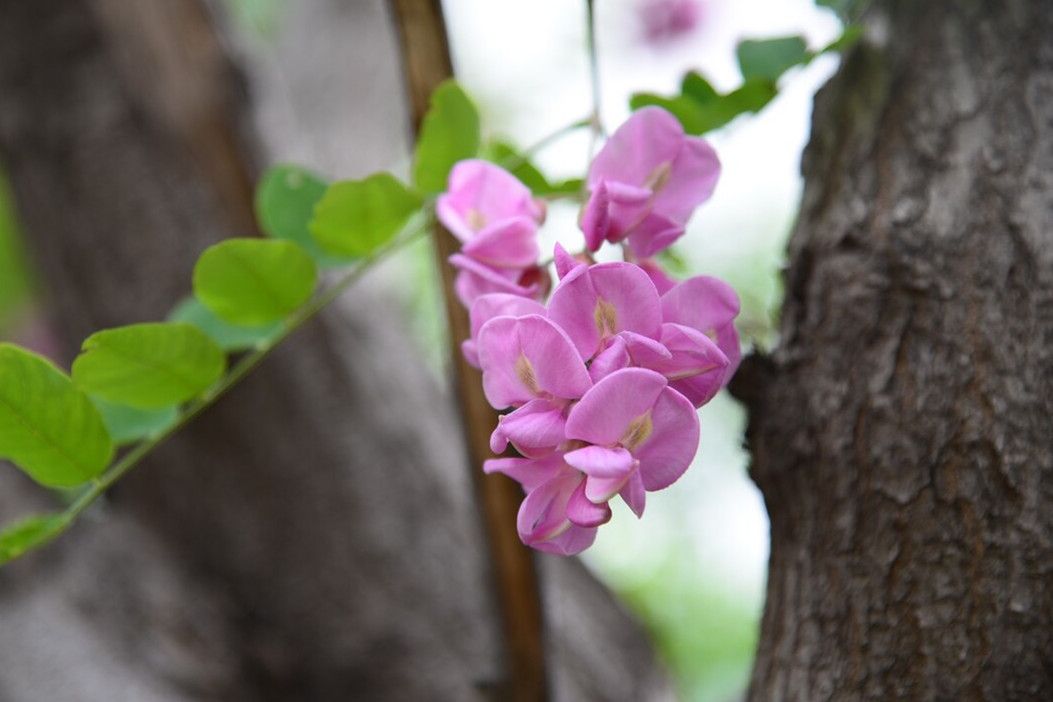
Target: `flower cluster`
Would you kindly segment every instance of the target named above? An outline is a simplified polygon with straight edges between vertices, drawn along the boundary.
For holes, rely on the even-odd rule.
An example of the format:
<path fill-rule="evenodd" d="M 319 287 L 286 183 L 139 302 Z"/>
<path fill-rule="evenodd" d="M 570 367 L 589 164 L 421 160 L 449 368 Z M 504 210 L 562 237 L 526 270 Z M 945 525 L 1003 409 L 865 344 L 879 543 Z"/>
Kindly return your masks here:
<path fill-rule="evenodd" d="M 491 448 L 499 455 L 511 444 L 520 456 L 489 459 L 483 469 L 506 474 L 519 482 L 526 492 L 516 525 L 523 542 L 539 550 L 569 555 L 591 546 L 599 526 L 611 519 L 610 500 L 619 495 L 639 517 L 643 514 L 647 492 L 663 489 L 678 479 L 692 462 L 700 441 L 697 408 L 711 399 L 729 380 L 741 357 L 734 322 L 740 307 L 734 290 L 715 278 L 701 276 L 677 283 L 651 258 L 678 238 L 693 210 L 711 195 L 719 173 L 719 161 L 705 140 L 685 136 L 676 119 L 658 107 L 636 112 L 611 138 L 593 162 L 586 183 L 590 194 L 581 219 L 587 250 L 576 258 L 557 245 L 553 261 L 559 281 L 545 305 L 547 274 L 538 264 L 537 230 L 544 213 L 527 188 L 500 167 L 480 161 L 462 161 L 451 173 L 448 192 L 437 201 L 437 216 L 465 245 L 450 261 L 459 269 L 456 291 L 470 311 L 471 338 L 462 345 L 467 360 L 482 371 L 485 396 L 494 408 L 505 411 L 491 437 Z M 605 242 L 623 243 L 626 261 L 592 263 L 589 254 Z"/>

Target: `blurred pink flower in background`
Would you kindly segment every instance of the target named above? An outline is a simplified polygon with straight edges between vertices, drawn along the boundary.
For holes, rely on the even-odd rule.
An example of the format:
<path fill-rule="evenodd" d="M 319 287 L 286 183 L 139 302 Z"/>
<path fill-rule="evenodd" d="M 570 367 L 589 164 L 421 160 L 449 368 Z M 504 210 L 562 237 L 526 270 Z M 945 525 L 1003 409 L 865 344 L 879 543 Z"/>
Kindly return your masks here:
<path fill-rule="evenodd" d="M 691 34 L 704 19 L 705 11 L 703 0 L 638 0 L 636 11 L 643 29 L 644 39 L 653 46 Z"/>

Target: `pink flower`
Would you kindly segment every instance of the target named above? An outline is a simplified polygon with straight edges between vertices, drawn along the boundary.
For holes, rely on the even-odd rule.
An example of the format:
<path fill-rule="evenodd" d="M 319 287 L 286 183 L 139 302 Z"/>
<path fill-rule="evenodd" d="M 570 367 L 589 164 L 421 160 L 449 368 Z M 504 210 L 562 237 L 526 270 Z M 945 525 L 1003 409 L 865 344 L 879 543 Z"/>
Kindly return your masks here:
<path fill-rule="evenodd" d="M 728 284 L 710 276 L 697 276 L 684 281 L 663 295 L 661 302 L 664 320 L 677 328 L 685 337 L 698 338 L 692 331 L 700 332 L 713 342 L 727 361 L 726 365 L 694 376 L 675 380 L 671 385 L 698 406 L 705 403 L 721 388 L 727 385 L 741 361 L 740 343 L 734 320 L 741 308 L 737 294 Z"/>
<path fill-rule="evenodd" d="M 498 409 L 513 407 L 518 409 L 501 417 L 491 437 L 491 448 L 496 453 L 502 452 L 510 441 L 523 455 L 536 455 L 551 451 L 564 440 L 566 413 L 571 402 L 583 396 L 592 384 L 585 364 L 564 331 L 540 314 L 517 317 L 503 316 L 493 318 L 482 326 L 477 340 L 478 358 L 483 375 L 484 392 L 491 405 Z"/>
<path fill-rule="evenodd" d="M 643 25 L 645 37 L 651 44 L 658 44 L 671 39 L 688 34 L 696 28 L 702 18 L 703 8 L 699 0 L 641 0 L 637 7 L 637 13 Z"/>
<path fill-rule="evenodd" d="M 695 208 L 711 196 L 720 173 L 719 159 L 711 146 L 701 138 L 686 136 L 679 122 L 666 110 L 656 107 L 647 107 L 635 112 L 613 135 L 593 161 L 587 180 L 590 196 L 581 217 L 588 249 L 596 251 L 604 240 L 616 243 L 626 240 L 636 258 L 647 258 L 666 248 L 682 235 L 687 222 Z"/>
<path fill-rule="evenodd" d="M 497 166 L 481 160 L 467 160 L 459 163 L 451 170 L 447 191 L 436 201 L 436 214 L 441 223 L 463 243 L 462 251 L 449 259 L 459 271 L 455 287 L 462 302 L 468 307 L 480 295 L 496 292 L 532 297 L 543 296 L 542 273 L 536 264 L 538 259 L 537 228 L 545 213 L 533 199 L 530 190 L 508 172 Z"/>
<path fill-rule="evenodd" d="M 620 332 L 629 331 L 655 339 L 659 338 L 662 319 L 661 301 L 653 283 L 641 267 L 625 262 L 608 262 L 590 266 L 579 265 L 566 272 L 549 301 L 548 317 L 566 332 L 583 359 L 590 360 L 605 349 Z"/>
<path fill-rule="evenodd" d="M 478 296 L 472 304 L 469 311 L 470 329 L 471 338 L 462 342 L 462 352 L 469 364 L 477 368 L 479 367 L 477 347 L 478 334 L 485 323 L 498 316 L 508 316 L 517 317 L 531 314 L 544 316 L 546 314 L 544 306 L 534 300 L 518 295 L 503 293 L 492 293 Z"/>
<path fill-rule="evenodd" d="M 642 368 L 626 368 L 613 373 L 594 385 L 570 411 L 566 424 L 566 438 L 592 444 L 567 452 L 563 460 L 586 475 L 585 496 L 596 505 L 602 503 L 619 493 L 638 516 L 643 513 L 645 492 L 659 490 L 669 486 L 687 470 L 697 450 L 700 430 L 696 410 L 686 398 L 670 387 L 662 374 Z"/>
<path fill-rule="evenodd" d="M 520 482 L 527 494 L 520 507 L 517 519 L 517 528 L 522 542 L 538 550 L 563 555 L 574 555 L 590 547 L 596 538 L 597 527 L 610 520 L 612 514 L 608 504 L 597 505 L 585 497 L 586 476 L 566 463 L 562 453 L 556 452 L 539 459 L 519 458 L 492 459 L 485 462 L 484 471 L 488 473 L 503 473 Z"/>

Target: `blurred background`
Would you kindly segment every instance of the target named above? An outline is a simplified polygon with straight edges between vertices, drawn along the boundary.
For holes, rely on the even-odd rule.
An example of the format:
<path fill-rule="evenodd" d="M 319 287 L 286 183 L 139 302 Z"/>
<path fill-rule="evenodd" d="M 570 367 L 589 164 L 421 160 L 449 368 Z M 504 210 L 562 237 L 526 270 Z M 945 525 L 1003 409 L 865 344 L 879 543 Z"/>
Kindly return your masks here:
<path fill-rule="evenodd" d="M 623 508 L 584 557 L 589 567 L 616 591 L 649 628 L 685 700 L 734 700 L 747 682 L 764 594 L 769 529 L 762 499 L 748 478 L 743 442 L 744 414 L 736 402 L 724 393 L 702 410 L 702 446 L 694 468 L 671 489 L 649 498 L 647 516 L 639 522 Z M 778 274 L 801 188 L 797 167 L 808 132 L 812 95 L 837 66 L 834 56 L 823 56 L 806 67 L 783 76 L 778 97 L 758 115 L 742 117 L 711 137 L 725 166 L 714 198 L 699 211 L 677 249 L 684 274 L 713 274 L 731 282 L 743 298 L 743 338 L 762 347 L 772 343 L 780 295 Z M 589 113 L 590 104 L 583 3 L 549 0 L 525 3 L 484 0 L 446 0 L 445 4 L 457 74 L 483 112 L 485 130 L 523 147 Z M 738 40 L 802 33 L 814 49 L 836 39 L 841 28 L 834 14 L 806 0 L 598 0 L 597 33 L 605 124 L 612 130 L 628 115 L 628 96 L 637 91 L 673 93 L 684 71 L 697 68 L 720 90 L 730 90 L 741 82 L 733 51 Z M 54 353 L 43 302 L 25 251 L 0 162 L 0 335 L 49 354 Z M 286 81 L 297 81 L 280 63 L 289 46 L 312 50 L 289 17 L 294 3 L 283 0 L 226 0 L 249 74 L 266 70 Z M 417 343 L 438 380 L 446 377 L 445 338 L 435 273 L 429 251 L 421 245 L 388 265 L 388 273 L 413 321 Z M 323 91 L 317 104 L 263 99 L 262 131 L 308 133 L 317 119 L 341 120 L 340 99 L 327 100 Z M 408 153 L 401 123 L 390 121 L 390 144 L 374 153 L 360 144 L 330 144 L 321 149 L 334 169 L 346 161 L 337 152 L 350 148 L 362 172 L 393 166 L 404 171 L 409 163 L 383 163 L 392 151 Z M 536 157 L 541 169 L 551 176 L 581 177 L 586 164 L 587 136 L 580 132 L 554 144 Z M 580 248 L 575 206 L 555 203 L 543 231 L 543 249 L 557 241 Z M 291 138 L 277 158 L 295 161 L 307 147 Z M 371 86 L 349 86 L 368 102 Z M 332 173 L 349 178 L 361 173 Z"/>

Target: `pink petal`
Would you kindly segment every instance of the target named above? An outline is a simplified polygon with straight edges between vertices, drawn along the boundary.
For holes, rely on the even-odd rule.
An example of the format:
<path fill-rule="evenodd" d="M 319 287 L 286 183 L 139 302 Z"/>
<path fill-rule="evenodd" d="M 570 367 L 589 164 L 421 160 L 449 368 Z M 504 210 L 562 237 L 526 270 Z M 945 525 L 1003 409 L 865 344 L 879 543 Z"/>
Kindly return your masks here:
<path fill-rule="evenodd" d="M 605 502 L 601 504 L 594 503 L 585 496 L 585 481 L 582 481 L 569 498 L 566 510 L 567 517 L 573 524 L 583 527 L 597 527 L 609 521 L 612 515 L 609 505 Z"/>
<path fill-rule="evenodd" d="M 721 167 L 718 156 L 710 144 L 703 139 L 695 137 L 687 137 L 673 162 L 669 173 L 662 186 L 656 188 L 653 206 L 655 211 L 682 225 L 686 223 L 696 208 L 711 197 L 719 178 Z"/>
<path fill-rule="evenodd" d="M 654 283 L 659 295 L 663 295 L 677 285 L 678 281 L 669 275 L 661 266 L 658 262 L 653 259 L 646 259 L 636 262 L 648 275 Z"/>
<path fill-rule="evenodd" d="M 610 200 L 606 185 L 602 180 L 593 188 L 581 213 L 580 225 L 585 237 L 586 246 L 589 251 L 597 251 L 607 238 L 611 227 L 610 208 Z"/>
<path fill-rule="evenodd" d="M 591 546 L 595 540 L 597 531 L 595 527 L 589 528 L 573 525 L 559 535 L 547 541 L 539 542 L 530 545 L 537 550 L 564 556 L 570 556 L 577 555 Z"/>
<path fill-rule="evenodd" d="M 455 282 L 455 290 L 460 300 L 466 307 L 470 307 L 476 299 L 484 295 L 494 293 L 506 293 L 531 298 L 537 295 L 542 288 L 536 283 L 528 286 L 520 285 L 518 281 L 522 275 L 521 271 L 506 269 L 495 269 L 461 254 L 454 254 L 447 260 L 460 270 Z"/>
<path fill-rule="evenodd" d="M 491 436 L 490 445 L 495 454 L 503 452 L 510 441 L 521 454 L 534 455 L 542 451 L 549 452 L 565 440 L 564 429 L 565 425 L 564 404 L 554 404 L 551 400 L 537 399 L 528 402 L 510 414 L 501 416 L 498 424 Z"/>
<path fill-rule="evenodd" d="M 534 314 L 545 316 L 545 307 L 535 300 L 516 295 L 501 293 L 493 293 L 479 297 L 474 301 L 470 309 L 470 326 L 471 336 L 475 338 L 484 324 L 491 319 L 498 316 L 511 316 L 516 317 Z"/>
<path fill-rule="evenodd" d="M 658 107 L 647 107 L 633 113 L 614 133 L 597 155 L 590 168 L 587 181 L 590 188 L 602 181 L 614 181 L 642 187 L 657 169 L 665 163 L 672 164 L 680 151 L 684 140 L 684 133 L 679 121 L 668 112 Z"/>
<path fill-rule="evenodd" d="M 621 497 L 638 518 L 643 516 L 646 502 L 646 492 L 639 471 L 634 471 L 625 485 L 620 491 Z"/>
<path fill-rule="evenodd" d="M 473 367 L 478 368 L 478 355 L 476 342 L 472 338 L 461 342 L 461 347 L 462 353 L 466 361 Z"/>
<path fill-rule="evenodd" d="M 527 217 L 539 222 L 543 214 L 534 202 L 531 191 L 511 174 L 498 166 L 478 159 L 470 159 L 457 163 L 450 173 L 447 192 L 440 196 L 436 203 L 436 214 L 441 223 L 463 242 L 468 242 L 489 225 L 513 217 Z"/>
<path fill-rule="evenodd" d="M 634 469 L 636 462 L 631 453 L 622 447 L 609 448 L 602 446 L 590 445 L 564 454 L 564 462 L 591 477 L 604 478 L 622 478 Z"/>
<path fill-rule="evenodd" d="M 672 354 L 660 341 L 631 332 L 622 332 L 620 336 L 633 363 L 638 366 L 652 369 L 661 372 L 661 368 L 672 359 Z"/>
<path fill-rule="evenodd" d="M 624 339 L 620 335 L 613 338 L 607 348 L 596 355 L 589 366 L 590 377 L 595 384 L 613 372 L 629 366 L 631 360 Z"/>
<path fill-rule="evenodd" d="M 661 374 L 643 368 L 627 368 L 613 373 L 596 384 L 569 412 L 566 427 L 566 434 L 569 439 L 577 439 L 596 444 L 610 446 L 620 443 L 632 423 L 650 410 L 666 386 L 666 380 Z"/>
<path fill-rule="evenodd" d="M 576 259 L 562 246 L 556 242 L 554 249 L 554 261 L 558 278 L 562 279 L 568 273 L 575 268 L 584 264 Z"/>
<path fill-rule="evenodd" d="M 524 404 L 530 400 L 542 397 L 576 399 L 582 396 L 592 385 L 585 365 L 566 335 L 558 326 L 540 315 L 528 315 L 521 317 L 495 317 L 483 326 L 478 335 L 478 356 L 483 375 L 484 392 L 491 404 L 497 409 Z"/>
<path fill-rule="evenodd" d="M 647 438 L 632 451 L 639 462 L 639 473 L 646 491 L 662 490 L 679 478 L 690 465 L 698 450 L 700 431 L 698 416 L 691 402 L 670 387 L 662 390 L 651 412 L 652 430 Z"/>
<path fill-rule="evenodd" d="M 618 477 L 607 478 L 590 476 L 586 478 L 584 491 L 587 499 L 596 504 L 605 504 L 625 487 L 630 479 L 631 474 L 626 474 Z"/>
<path fill-rule="evenodd" d="M 602 349 L 602 342 L 622 331 L 627 330 L 655 338 L 659 335 L 661 320 L 661 303 L 656 290 L 645 272 L 633 263 L 611 262 L 576 269 L 567 274 L 554 291 L 549 303 L 549 318 L 564 329 L 584 358 L 590 358 Z"/>
<path fill-rule="evenodd" d="M 526 545 L 531 545 L 554 538 L 569 528 L 571 524 L 566 514 L 568 501 L 581 479 L 579 474 L 560 474 L 530 491 L 520 507 L 517 518 L 517 528 L 521 539 Z"/>
<path fill-rule="evenodd" d="M 661 299 L 664 321 L 677 323 L 706 332 L 720 328 L 732 322 L 740 310 L 739 299 L 733 288 L 719 279 L 707 276 L 697 276 L 684 281 L 663 295 Z"/>
<path fill-rule="evenodd" d="M 484 462 L 483 469 L 486 474 L 502 473 L 519 482 L 526 491 L 531 491 L 542 484 L 551 480 L 564 471 L 565 467 L 561 454 L 554 454 L 538 459 L 520 458 L 516 457 L 489 459 Z"/>
<path fill-rule="evenodd" d="M 525 268 L 536 263 L 540 253 L 537 241 L 537 223 L 527 217 L 515 217 L 498 221 L 482 230 L 474 237 L 464 244 L 462 251 L 465 255 L 488 265 L 501 268 Z"/>
<path fill-rule="evenodd" d="M 662 326 L 662 343 L 655 349 L 655 342 L 645 337 L 631 336 L 627 333 L 623 334 L 627 341 L 627 348 L 634 364 L 662 373 L 670 382 L 685 381 L 688 391 L 683 393 L 697 407 L 707 402 L 719 391 L 729 361 L 716 343 L 700 331 L 682 325 L 667 323 Z"/>
<path fill-rule="evenodd" d="M 647 214 L 632 230 L 628 236 L 628 245 L 634 256 L 638 258 L 646 258 L 657 254 L 671 245 L 685 233 L 684 226 L 655 211 Z"/>

